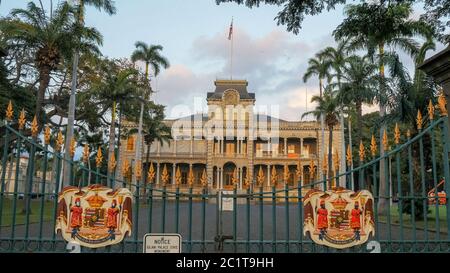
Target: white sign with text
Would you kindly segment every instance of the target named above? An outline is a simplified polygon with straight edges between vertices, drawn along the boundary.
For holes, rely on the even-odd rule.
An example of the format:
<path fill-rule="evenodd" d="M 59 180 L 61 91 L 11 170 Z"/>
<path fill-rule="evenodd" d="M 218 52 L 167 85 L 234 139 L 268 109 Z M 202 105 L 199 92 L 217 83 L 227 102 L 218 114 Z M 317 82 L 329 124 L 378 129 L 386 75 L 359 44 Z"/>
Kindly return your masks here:
<path fill-rule="evenodd" d="M 180 234 L 168 233 L 150 233 L 144 235 L 143 252 L 146 253 L 181 253 L 182 243 L 182 238 Z"/>

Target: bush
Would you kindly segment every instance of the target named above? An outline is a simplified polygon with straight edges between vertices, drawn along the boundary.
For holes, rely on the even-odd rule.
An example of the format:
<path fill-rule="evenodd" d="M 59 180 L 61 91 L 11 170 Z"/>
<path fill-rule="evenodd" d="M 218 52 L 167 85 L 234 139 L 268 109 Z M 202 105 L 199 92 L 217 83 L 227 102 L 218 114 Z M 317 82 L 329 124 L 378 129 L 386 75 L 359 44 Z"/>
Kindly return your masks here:
<path fill-rule="evenodd" d="M 428 203 L 426 200 L 425 206 L 425 210 L 423 204 L 423 200 L 419 198 L 414 198 L 414 200 L 412 203 L 412 198 L 404 198 L 402 201 L 402 213 L 405 213 L 409 215 L 412 215 L 412 205 L 414 205 L 414 215 L 416 220 L 419 219 L 423 220 L 425 215 L 424 216 L 424 211 L 427 211 L 426 212 L 427 216 L 430 212 L 430 211 L 428 207 Z"/>

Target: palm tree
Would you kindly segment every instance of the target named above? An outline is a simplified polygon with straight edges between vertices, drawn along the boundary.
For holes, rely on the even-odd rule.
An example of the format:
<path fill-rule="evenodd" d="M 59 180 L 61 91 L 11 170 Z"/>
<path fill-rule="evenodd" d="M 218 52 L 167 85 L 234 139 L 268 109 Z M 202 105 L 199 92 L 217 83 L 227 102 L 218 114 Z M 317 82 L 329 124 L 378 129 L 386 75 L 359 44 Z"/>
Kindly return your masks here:
<path fill-rule="evenodd" d="M 431 36 L 430 28 L 422 21 L 410 19 L 413 10 L 410 3 L 393 3 L 389 2 L 384 4 L 374 3 L 370 4 L 366 3 L 355 5 L 347 5 L 345 12 L 347 17 L 336 29 L 333 33 L 336 39 L 349 39 L 349 47 L 355 49 L 367 49 L 370 56 L 374 56 L 374 52 L 378 49 L 379 87 L 378 101 L 380 106 L 380 115 L 382 122 L 380 129 L 380 140 L 386 127 L 383 121 L 386 111 L 385 67 L 385 47 L 399 48 L 413 56 L 418 53 L 417 44 L 412 38 L 416 36 Z M 385 198 L 380 198 L 378 205 L 378 212 L 383 215 L 387 209 L 388 200 Z M 380 184 L 379 191 L 381 197 L 388 186 L 385 177 L 380 175 Z M 380 173 L 384 173 L 384 160 L 380 160 Z M 384 147 L 380 146 L 380 153 L 382 157 L 384 154 Z"/>
<path fill-rule="evenodd" d="M 136 83 L 136 70 L 127 68 L 123 68 L 112 62 L 107 62 L 102 68 L 104 75 L 100 82 L 93 84 L 92 90 L 94 95 L 97 99 L 102 107 L 111 111 L 111 120 L 110 127 L 109 146 L 108 157 L 110 159 L 115 149 L 115 125 L 117 106 L 118 103 L 124 104 L 125 102 L 129 103 L 135 100 L 138 95 L 139 86 Z"/>
<path fill-rule="evenodd" d="M 307 70 L 303 76 L 303 81 L 306 82 L 314 75 L 317 75 L 319 79 L 319 87 L 320 97 L 322 97 L 323 89 L 323 80 L 326 79 L 329 83 L 331 79 L 330 70 L 331 66 L 331 62 L 323 56 L 316 54 L 316 58 L 311 58 L 308 62 L 308 66 Z M 324 143 L 324 119 L 323 115 L 320 116 L 321 130 L 321 150 L 323 153 L 325 148 Z M 322 154 L 319 154 L 319 158 L 321 158 Z M 318 163 L 321 164 L 321 162 Z"/>
<path fill-rule="evenodd" d="M 95 28 L 79 27 L 75 27 L 73 23 L 75 15 L 74 11 L 67 3 L 63 2 L 48 16 L 43 9 L 39 8 L 35 3 L 29 2 L 26 9 L 13 9 L 11 12 L 11 17 L 0 21 L 0 29 L 11 42 L 18 46 L 25 46 L 34 52 L 36 66 L 39 76 L 39 85 L 36 102 L 36 115 L 40 128 L 42 128 L 42 120 L 41 113 L 43 106 L 46 91 L 49 85 L 51 73 L 57 70 L 59 65 L 65 60 L 69 59 L 75 48 L 86 53 L 99 53 L 97 46 L 102 44 L 102 36 Z"/>
<path fill-rule="evenodd" d="M 341 103 L 349 103 L 354 104 L 356 111 L 356 123 L 358 131 L 358 138 L 356 139 L 356 143 L 360 143 L 362 132 L 362 105 L 366 103 L 371 105 L 375 96 L 375 90 L 378 82 L 378 78 L 376 74 L 378 67 L 369 60 L 369 57 L 351 56 L 346 60 L 346 65 L 342 67 L 342 77 L 343 81 L 338 94 L 338 98 Z"/>
<path fill-rule="evenodd" d="M 169 140 L 172 139 L 171 134 L 171 128 L 163 122 L 164 118 L 164 105 L 156 105 L 152 103 L 148 103 L 146 106 L 145 116 L 144 120 L 142 133 L 144 137 L 144 142 L 147 147 L 145 164 L 144 165 L 144 185 L 147 181 L 147 176 L 148 168 L 150 164 L 150 149 L 152 144 L 157 141 L 162 145 L 165 143 L 169 143 Z M 137 133 L 136 128 L 129 130 L 128 135 L 131 135 Z"/>
<path fill-rule="evenodd" d="M 327 47 L 318 54 L 328 60 L 335 73 L 333 76 L 336 78 L 339 90 L 341 90 L 342 69 L 345 65 L 347 61 L 348 55 L 348 40 L 343 40 L 338 43 L 337 48 L 331 47 Z M 341 149 L 341 157 L 340 170 L 346 170 L 345 155 L 345 137 L 344 114 L 344 108 L 342 105 L 340 112 L 339 119 L 340 117 L 341 131 L 342 138 Z M 346 183 L 346 177 L 342 175 L 341 182 L 341 186 L 344 186 Z"/>
<path fill-rule="evenodd" d="M 77 78 L 77 74 L 79 59 L 79 52 L 76 48 L 73 54 L 72 77 L 71 90 L 69 102 L 67 128 L 66 132 L 65 147 L 69 147 L 71 141 L 73 137 L 74 129 L 75 118 L 76 98 Z M 94 7 L 100 10 L 104 10 L 107 14 L 112 15 L 116 13 L 116 9 L 114 5 L 114 1 L 108 0 L 79 0 L 78 7 L 76 14 L 76 19 L 75 23 L 76 27 L 84 27 L 84 21 L 85 5 Z M 69 181 L 69 171 L 68 163 L 71 157 L 65 152 L 64 171 L 64 175 L 63 173 L 64 181 Z"/>
<path fill-rule="evenodd" d="M 317 104 L 316 109 L 308 112 L 305 112 L 302 117 L 313 114 L 318 120 L 321 117 L 325 116 L 325 124 L 327 125 L 329 132 L 328 158 L 328 177 L 332 177 L 332 165 L 333 131 L 334 127 L 339 124 L 338 118 L 340 109 L 339 102 L 336 98 L 337 93 L 327 88 L 323 95 L 324 96 L 313 96 L 310 102 L 316 102 Z"/>
<path fill-rule="evenodd" d="M 161 45 L 149 45 L 144 42 L 139 41 L 135 43 L 136 50 L 132 53 L 131 58 L 132 62 L 141 61 L 145 63 L 145 80 L 148 81 L 149 79 L 149 66 L 151 65 L 155 77 L 160 73 L 161 67 L 167 69 L 170 65 L 168 60 L 163 56 L 159 53 L 164 49 Z M 139 122 L 138 129 L 138 135 L 136 149 L 136 158 L 141 162 L 141 157 L 142 129 L 143 123 L 144 105 L 144 101 L 149 100 L 152 91 L 150 87 L 144 94 L 143 101 L 141 101 L 141 106 Z"/>

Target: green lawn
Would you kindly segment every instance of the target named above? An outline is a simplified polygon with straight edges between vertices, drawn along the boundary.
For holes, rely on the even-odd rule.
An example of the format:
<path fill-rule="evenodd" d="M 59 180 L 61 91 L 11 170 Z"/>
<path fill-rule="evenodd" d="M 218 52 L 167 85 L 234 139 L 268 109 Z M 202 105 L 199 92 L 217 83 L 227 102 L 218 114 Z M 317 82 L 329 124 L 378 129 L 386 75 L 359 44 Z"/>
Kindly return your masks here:
<path fill-rule="evenodd" d="M 427 216 L 427 226 L 428 230 L 433 231 L 437 230 L 436 226 L 437 214 L 439 215 L 439 227 L 441 232 L 447 232 L 448 221 L 446 215 L 446 206 L 439 206 L 439 210 L 437 212 L 434 205 L 429 206 L 430 213 Z M 394 204 L 391 208 L 390 213 L 390 220 L 392 224 L 400 224 L 400 219 L 398 207 Z M 403 213 L 402 215 L 403 227 L 413 228 L 413 220 L 411 215 Z M 421 229 L 425 229 L 425 223 L 424 219 L 414 219 L 414 223 L 417 228 Z M 388 216 L 384 215 L 378 217 L 379 222 L 387 223 L 387 217 Z"/>
<path fill-rule="evenodd" d="M 1 225 L 3 227 L 7 227 L 12 225 L 13 219 L 13 200 L 9 198 L 4 198 L 2 206 Z M 32 214 L 29 217 L 29 223 L 39 223 L 41 215 L 41 203 L 40 198 L 36 200 L 32 200 L 31 205 Z M 22 214 L 21 213 L 24 206 L 24 200 L 17 200 L 16 214 L 15 223 L 16 225 L 21 224 L 25 224 L 26 220 L 26 215 Z M 54 202 L 50 201 L 44 201 L 43 214 L 43 221 L 47 221 L 52 220 Z"/>

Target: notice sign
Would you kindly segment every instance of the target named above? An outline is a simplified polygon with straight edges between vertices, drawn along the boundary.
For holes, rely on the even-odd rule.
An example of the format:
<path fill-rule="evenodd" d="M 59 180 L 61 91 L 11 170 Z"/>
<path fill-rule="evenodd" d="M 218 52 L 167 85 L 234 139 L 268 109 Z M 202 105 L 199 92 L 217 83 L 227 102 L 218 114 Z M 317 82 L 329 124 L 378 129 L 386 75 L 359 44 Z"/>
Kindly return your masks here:
<path fill-rule="evenodd" d="M 224 211 L 233 211 L 234 207 L 233 204 L 233 198 L 229 197 L 222 197 L 222 203 L 221 210 Z M 235 193 L 232 191 L 225 191 L 222 193 L 227 194 L 229 194 L 230 195 Z"/>
<path fill-rule="evenodd" d="M 181 253 L 182 239 L 180 234 L 160 233 L 151 233 L 144 235 L 143 252 L 146 253 Z"/>

